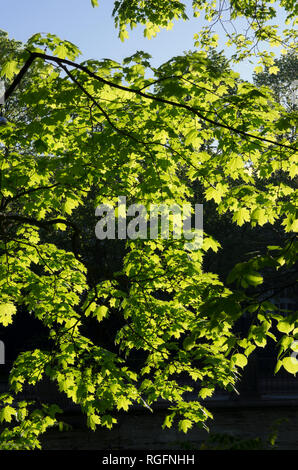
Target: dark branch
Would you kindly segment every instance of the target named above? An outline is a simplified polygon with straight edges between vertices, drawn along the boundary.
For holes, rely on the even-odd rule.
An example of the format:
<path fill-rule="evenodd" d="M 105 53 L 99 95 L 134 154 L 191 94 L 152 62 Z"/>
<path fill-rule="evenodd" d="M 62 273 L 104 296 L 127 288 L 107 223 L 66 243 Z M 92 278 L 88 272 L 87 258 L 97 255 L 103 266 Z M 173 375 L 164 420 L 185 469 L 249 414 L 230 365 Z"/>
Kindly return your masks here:
<path fill-rule="evenodd" d="M 287 148 L 291 150 L 297 151 L 297 148 L 255 135 L 246 132 L 223 123 L 220 123 L 202 115 L 197 108 L 190 106 L 186 104 L 173 101 L 146 93 L 145 93 L 139 89 L 131 88 L 114 83 L 93 73 L 86 67 L 69 60 L 37 52 L 30 52 L 30 56 L 26 63 L 17 76 L 14 81 L 5 93 L 5 99 L 8 99 L 27 71 L 35 59 L 36 58 L 40 58 L 44 60 L 48 60 L 56 63 L 60 66 L 64 65 L 68 65 L 84 72 L 94 79 L 110 86 L 110 87 L 119 89 L 126 92 L 132 93 L 147 99 L 187 110 L 191 112 L 203 120 L 211 124 L 228 130 L 244 137 L 249 138 L 256 139 L 260 141 L 276 145 L 282 148 Z"/>
<path fill-rule="evenodd" d="M 28 70 L 32 64 L 36 57 L 35 56 L 31 54 L 29 58 L 24 65 L 12 83 L 5 92 L 4 96 L 5 100 L 6 101 L 11 95 L 17 87 Z"/>
<path fill-rule="evenodd" d="M 0 219 L 16 221 L 21 223 L 26 224 L 40 228 L 47 229 L 51 226 L 57 224 L 63 224 L 67 226 L 72 228 L 73 232 L 72 239 L 72 247 L 76 257 L 79 253 L 79 247 L 80 231 L 77 225 L 72 222 L 62 218 L 58 218 L 46 221 L 41 221 L 34 218 L 24 216 L 17 214 L 7 214 L 3 212 L 0 212 Z"/>

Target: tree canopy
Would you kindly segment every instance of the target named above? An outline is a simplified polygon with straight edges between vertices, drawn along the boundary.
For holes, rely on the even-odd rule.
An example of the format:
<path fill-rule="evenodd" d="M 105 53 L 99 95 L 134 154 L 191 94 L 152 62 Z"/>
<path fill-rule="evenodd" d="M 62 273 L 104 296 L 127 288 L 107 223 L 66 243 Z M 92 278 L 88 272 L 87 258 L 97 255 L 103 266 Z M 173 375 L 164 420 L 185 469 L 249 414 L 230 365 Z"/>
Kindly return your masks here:
<path fill-rule="evenodd" d="M 195 45 L 208 50 L 211 47 L 216 47 L 220 36 L 225 35 L 227 40 L 227 46 L 233 47 L 233 59 L 237 62 L 254 55 L 260 57 L 258 70 L 261 71 L 263 65 L 274 66 L 274 47 L 282 48 L 282 54 L 290 50 L 294 51 L 297 37 L 296 29 L 298 8 L 294 1 L 285 0 L 278 3 L 270 1 L 246 0 L 242 1 L 210 0 L 194 0 L 190 1 L 172 0 L 166 0 L 161 3 L 157 0 L 133 0 L 114 1 L 113 17 L 119 30 L 119 36 L 123 41 L 130 36 L 126 27 L 134 28 L 140 24 L 144 25 L 144 36 L 150 39 L 158 33 L 161 28 L 171 29 L 176 21 L 180 19 L 187 21 L 191 15 L 200 19 L 202 23 L 198 32 L 195 36 Z M 91 0 L 93 7 L 98 6 L 100 0 Z M 271 73 L 275 73 L 275 69 L 273 68 Z"/>
<path fill-rule="evenodd" d="M 184 432 L 195 425 L 204 426 L 212 416 L 204 401 L 218 387 L 236 391 L 244 367 L 255 349 L 265 347 L 268 340 L 280 341 L 276 372 L 282 367 L 294 375 L 298 370 L 298 361 L 292 357 L 297 345 L 298 329 L 297 312 L 279 312 L 272 300 L 276 292 L 294 284 L 288 275 L 295 270 L 297 218 L 297 145 L 295 141 L 297 106 L 287 110 L 266 84 L 258 86 L 242 80 L 222 54 L 214 51 L 216 40 L 204 27 L 196 39 L 199 49 L 174 57 L 156 69 L 150 65 L 150 56 L 140 50 L 120 63 L 107 59 L 78 62 L 80 51 L 75 45 L 52 34 L 36 34 L 23 45 L 1 33 L 1 73 L 6 85 L 4 112 L 7 124 L 0 127 L 0 280 L 0 323 L 9 329 L 17 316 L 26 313 L 39 321 L 49 333 L 45 346 L 21 352 L 14 362 L 9 377 L 10 392 L 1 395 L 0 419 L 6 426 L 0 437 L 0 449 L 32 449 L 40 446 L 40 435 L 60 420 L 55 416 L 61 410 L 54 404 L 41 404 L 18 399 L 25 384 L 34 385 L 46 378 L 57 384 L 57 388 L 81 407 L 91 430 L 100 425 L 109 428 L 116 424 L 115 410 L 127 410 L 137 402 L 151 411 L 159 399 L 169 404 L 164 427 L 175 425 Z M 117 203 L 119 196 L 127 196 L 127 204 L 141 204 L 149 210 L 151 204 L 179 205 L 199 203 L 211 209 L 203 215 L 207 224 L 226 217 L 230 228 L 248 226 L 252 234 L 271 228 L 280 234 L 279 244 L 266 243 L 263 249 L 236 263 L 226 278 L 205 268 L 204 261 L 212 250 L 219 259 L 223 250 L 215 235 L 204 232 L 203 245 L 198 249 L 188 250 L 182 237 L 97 240 L 95 208 L 104 203 Z M 232 33 L 229 40 L 235 48 L 235 61 L 248 57 L 260 40 L 283 43 L 286 50 L 293 50 L 294 28 L 287 28 L 280 39 L 276 27 L 266 25 L 277 13 L 270 2 L 245 1 L 215 4 L 193 0 L 194 15 L 201 11 L 212 24 L 223 23 L 222 14 L 229 14 L 232 22 L 243 16 L 248 22 L 254 38 Z M 185 3 L 177 1 L 123 1 L 115 1 L 114 16 L 123 40 L 126 36 L 126 26 L 144 25 L 147 38 L 179 17 L 186 19 Z M 251 319 L 249 332 L 235 332 L 235 324 L 245 315 Z M 269 73 L 277 73 L 273 57 L 268 50 L 261 55 Z M 295 19 L 296 4 L 290 1 L 282 1 L 289 20 Z M 277 287 L 270 281 L 273 273 L 281 273 L 283 281 Z M 197 390 L 198 400 L 188 400 L 187 392 Z"/>

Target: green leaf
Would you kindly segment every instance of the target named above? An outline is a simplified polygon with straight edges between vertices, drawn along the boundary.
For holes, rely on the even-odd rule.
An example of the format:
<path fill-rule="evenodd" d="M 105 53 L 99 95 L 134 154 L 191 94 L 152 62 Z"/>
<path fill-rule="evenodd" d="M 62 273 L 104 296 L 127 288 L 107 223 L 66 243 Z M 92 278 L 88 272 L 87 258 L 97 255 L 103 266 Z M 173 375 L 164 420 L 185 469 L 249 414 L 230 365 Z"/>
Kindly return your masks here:
<path fill-rule="evenodd" d="M 279 71 L 280 70 L 277 66 L 273 66 L 268 68 L 270 69 L 268 70 L 270 74 L 274 74 L 276 75 Z"/>
<path fill-rule="evenodd" d="M 220 203 L 220 202 L 227 191 L 228 186 L 227 185 L 222 183 L 218 183 L 215 187 L 211 187 L 206 190 L 206 199 L 208 200 L 213 199 L 216 203 Z"/>
<path fill-rule="evenodd" d="M 90 427 L 90 429 L 94 431 L 96 430 L 96 426 L 101 423 L 101 420 L 99 416 L 95 414 L 92 414 L 88 416 L 87 423 L 88 427 Z"/>
<path fill-rule="evenodd" d="M 68 53 L 68 49 L 65 44 L 64 45 L 63 43 L 56 47 L 55 51 L 54 49 L 54 54 L 60 58 L 64 59 L 66 58 Z"/>
<path fill-rule="evenodd" d="M 296 358 L 289 356 L 291 357 L 285 357 L 282 361 L 283 367 L 290 373 L 295 375 L 298 371 L 298 361 Z"/>
<path fill-rule="evenodd" d="M 263 72 L 263 66 L 257 66 L 254 68 L 254 72 L 257 74 L 259 74 L 259 73 Z"/>
<path fill-rule="evenodd" d="M 16 411 L 15 409 L 8 405 L 1 409 L 0 414 L 0 422 L 7 421 L 5 422 L 10 422 L 12 421 L 12 417 L 16 415 Z"/>
<path fill-rule="evenodd" d="M 95 316 L 97 318 L 98 322 L 103 321 L 101 320 L 107 316 L 108 308 L 105 306 L 100 306 L 96 308 L 93 314 L 93 316 Z"/>
<path fill-rule="evenodd" d="M 294 325 L 289 323 L 285 320 L 278 322 L 277 327 L 277 329 L 281 332 L 288 334 L 289 333 L 293 330 L 294 326 Z"/>
<path fill-rule="evenodd" d="M 244 368 L 247 364 L 248 362 L 246 356 L 243 354 L 237 353 L 232 356 L 232 362 L 236 365 L 242 368 Z"/>
<path fill-rule="evenodd" d="M 165 427 L 170 428 L 171 428 L 173 424 L 173 420 L 175 416 L 175 413 L 173 413 L 171 414 L 166 416 L 162 426 L 163 430 Z"/>
<path fill-rule="evenodd" d="M 18 71 L 18 64 L 15 60 L 11 60 L 11 61 L 4 63 L 0 70 L 0 76 L 6 77 L 10 81 L 13 77 Z"/>
<path fill-rule="evenodd" d="M 123 396 L 117 400 L 117 408 L 118 410 L 123 409 L 126 411 L 129 409 L 129 405 L 131 404 L 131 401 L 125 397 Z"/>
<path fill-rule="evenodd" d="M 209 236 L 208 237 L 204 236 L 203 240 L 203 244 L 202 248 L 204 251 L 208 251 L 210 249 L 215 252 L 219 251 L 217 250 L 222 246 L 216 240 Z"/>
<path fill-rule="evenodd" d="M 182 432 L 187 433 L 188 429 L 190 429 L 192 426 L 192 421 L 191 421 L 188 419 L 183 419 L 185 420 L 180 420 L 179 423 L 179 430 L 184 431 Z"/>
<path fill-rule="evenodd" d="M 198 130 L 195 128 L 194 128 L 187 132 L 187 134 L 185 136 L 185 145 L 189 145 L 195 142 L 198 136 Z"/>
<path fill-rule="evenodd" d="M 69 198 L 71 197 L 67 198 L 64 204 L 63 205 L 63 211 L 67 214 L 71 214 L 75 208 L 79 205 L 79 201 L 73 198 Z"/>
<path fill-rule="evenodd" d="M 121 29 L 119 35 L 120 40 L 123 42 L 126 41 L 124 40 L 129 38 L 129 36 L 128 31 L 124 28 L 125 29 Z"/>
<path fill-rule="evenodd" d="M 278 360 L 274 370 L 274 374 L 276 374 L 280 369 L 283 364 L 281 360 Z"/>
<path fill-rule="evenodd" d="M 12 323 L 12 317 L 16 312 L 16 308 L 14 304 L 10 303 L 2 303 L 4 304 L 0 304 L 0 323 L 1 323 L 5 326 L 6 326 L 10 323 Z"/>
<path fill-rule="evenodd" d="M 251 271 L 252 272 L 245 273 L 243 277 L 245 281 L 248 285 L 252 285 L 255 286 L 259 285 L 263 283 L 263 278 L 259 273 Z"/>
<path fill-rule="evenodd" d="M 268 220 L 267 216 L 266 215 L 265 209 L 261 208 L 258 208 L 254 210 L 251 215 L 251 220 L 253 220 L 257 222 L 260 226 L 263 226 Z"/>
<path fill-rule="evenodd" d="M 242 226 L 245 222 L 250 220 L 250 214 L 247 208 L 242 208 L 238 210 L 237 210 L 233 216 L 232 220 L 236 222 L 238 224 L 236 225 Z"/>
<path fill-rule="evenodd" d="M 199 393 L 199 396 L 203 399 L 207 398 L 208 397 L 213 395 L 214 389 L 215 388 L 202 388 Z"/>
<path fill-rule="evenodd" d="M 85 311 L 85 315 L 88 316 L 93 312 L 96 310 L 97 306 L 98 305 L 94 302 L 91 302 L 90 305 L 88 305 L 87 309 Z"/>

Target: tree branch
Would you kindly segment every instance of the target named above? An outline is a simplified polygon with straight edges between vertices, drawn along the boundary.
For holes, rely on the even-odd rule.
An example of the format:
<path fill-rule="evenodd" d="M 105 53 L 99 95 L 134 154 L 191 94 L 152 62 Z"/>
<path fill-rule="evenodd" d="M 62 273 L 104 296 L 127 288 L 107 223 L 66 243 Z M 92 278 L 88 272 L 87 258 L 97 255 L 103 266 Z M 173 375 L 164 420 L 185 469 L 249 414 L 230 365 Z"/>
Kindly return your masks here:
<path fill-rule="evenodd" d="M 5 99 L 9 98 L 35 59 L 40 58 L 44 60 L 48 60 L 57 64 L 62 67 L 64 65 L 68 65 L 82 71 L 94 79 L 111 87 L 143 97 L 143 98 L 180 108 L 190 111 L 204 121 L 208 122 L 208 123 L 228 130 L 232 132 L 247 138 L 257 139 L 257 140 L 295 151 L 297 151 L 298 149 L 295 147 L 280 143 L 276 141 L 245 132 L 240 129 L 218 122 L 202 115 L 197 108 L 190 106 L 186 104 L 177 102 L 160 97 L 151 94 L 145 93 L 139 89 L 131 88 L 114 83 L 93 73 L 86 67 L 69 60 L 42 53 L 29 51 L 31 55 L 17 76 L 5 93 Z"/>
<path fill-rule="evenodd" d="M 77 225 L 72 222 L 62 218 L 58 218 L 46 221 L 41 221 L 34 218 L 24 216 L 17 214 L 7 214 L 3 212 L 0 212 L 0 218 L 14 221 L 26 224 L 35 226 L 40 228 L 47 229 L 49 226 L 57 224 L 63 224 L 72 228 L 73 229 L 72 244 L 72 249 L 76 257 L 79 253 L 79 237 L 80 231 Z"/>

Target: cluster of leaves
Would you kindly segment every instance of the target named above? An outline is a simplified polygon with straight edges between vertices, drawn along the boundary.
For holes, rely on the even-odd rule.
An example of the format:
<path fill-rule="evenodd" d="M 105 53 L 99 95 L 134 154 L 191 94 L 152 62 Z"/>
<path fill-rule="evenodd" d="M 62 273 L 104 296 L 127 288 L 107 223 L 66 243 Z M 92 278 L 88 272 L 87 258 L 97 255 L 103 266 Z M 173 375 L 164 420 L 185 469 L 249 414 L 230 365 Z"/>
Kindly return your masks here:
<path fill-rule="evenodd" d="M 264 449 L 262 440 L 259 438 L 250 438 L 244 439 L 240 436 L 236 436 L 231 434 L 212 433 L 209 437 L 208 441 L 203 443 L 200 448 L 202 450 L 259 450 Z"/>
<path fill-rule="evenodd" d="M 10 109 L 10 92 L 6 93 L 8 125 L 0 130 L 0 226 L 1 274 L 0 323 L 5 326 L 11 324 L 20 307 L 25 308 L 49 330 L 50 347 L 21 353 L 15 361 L 9 377 L 11 395 L 5 397 L 0 419 L 9 423 L 14 415 L 21 423 L 6 429 L 0 438 L 2 448 L 32 448 L 39 446 L 38 435 L 57 422 L 51 410 L 38 408 L 30 413 L 17 411 L 28 408 L 27 404 L 14 403 L 25 384 L 34 385 L 45 378 L 53 380 L 59 389 L 80 406 L 91 430 L 100 425 L 110 428 L 117 420 L 112 413 L 138 403 L 150 409 L 158 399 L 170 403 L 164 427 L 170 427 L 175 420 L 184 433 L 195 424 L 203 425 L 211 415 L 202 402 L 219 386 L 234 391 L 248 356 L 257 347 L 263 347 L 277 322 L 278 331 L 285 333 L 278 365 L 294 373 L 298 371 L 298 364 L 290 356 L 292 342 L 297 336 L 298 323 L 295 316 L 280 317 L 270 299 L 260 299 L 258 287 L 263 284 L 266 269 L 292 268 L 298 247 L 292 235 L 297 228 L 296 211 L 297 200 L 293 185 L 298 163 L 292 134 L 294 117 L 275 101 L 271 90 L 247 83 L 226 66 L 216 67 L 206 52 L 193 52 L 174 58 L 156 69 L 150 68 L 155 77 L 147 78 L 150 57 L 140 51 L 120 64 L 110 60 L 74 62 L 80 52 L 74 45 L 55 36 L 32 36 L 21 52 L 7 54 L 1 74 L 10 81 L 19 70 L 28 70 L 26 86 L 15 94 L 14 108 Z M 218 276 L 203 269 L 204 254 L 211 250 L 218 252 L 220 244 L 205 232 L 202 250 L 187 250 L 183 239 L 127 240 L 120 269 L 104 279 L 99 265 L 97 275 L 90 276 L 89 265 L 82 249 L 85 229 L 74 222 L 73 217 L 91 198 L 94 209 L 100 203 L 117 201 L 119 195 L 126 195 L 130 203 L 142 203 L 148 210 L 151 204 L 186 204 L 194 198 L 193 186 L 196 182 L 200 183 L 204 200 L 214 202 L 218 214 L 230 214 L 234 224 L 258 226 L 279 222 L 287 238 L 285 246 L 269 247 L 267 253 L 235 266 L 226 285 Z M 100 327 L 115 316 L 123 320 L 111 337 L 112 349 L 97 343 L 83 330 L 90 319 Z M 253 323 L 246 338 L 235 334 L 233 326 L 246 313 L 252 315 Z M 149 2 L 117 2 L 116 11 L 123 25 L 123 13 L 132 16 L 129 9 Z M 163 24 L 173 1 L 155 7 Z M 136 367 L 130 364 L 129 359 L 136 352 L 141 358 Z M 186 393 L 196 390 L 198 400 L 189 401 Z M 68 250 L 58 245 L 61 238 L 70 241 Z M 146 10 L 135 17 L 140 22 L 151 12 Z M 178 10 L 172 14 L 181 15 L 180 2 L 174 2 Z"/>
<path fill-rule="evenodd" d="M 200 27 L 200 31 L 194 36 L 195 46 L 206 50 L 218 46 L 220 28 L 226 39 L 226 45 L 233 48 L 233 59 L 237 62 L 249 57 L 258 56 L 260 65 L 256 65 L 256 71 L 261 72 L 264 66 L 268 66 L 270 73 L 277 74 L 278 68 L 274 63 L 274 52 L 268 50 L 273 47 L 282 48 L 282 52 L 286 53 L 289 48 L 294 50 L 297 37 L 297 5 L 291 0 L 284 0 L 277 4 L 269 0 L 233 0 L 229 1 L 223 0 L 191 0 L 193 17 L 203 16 L 203 23 Z M 157 0 L 116 0 L 114 4 L 113 15 L 115 19 L 115 23 L 119 30 L 119 36 L 123 41 L 129 37 L 127 26 L 132 29 L 139 24 L 145 25 L 144 36 L 150 39 L 158 33 L 161 28 L 171 29 L 175 20 L 188 20 L 187 10 L 191 8 L 189 2 L 178 0 L 166 0 L 161 3 Z M 93 7 L 98 6 L 98 0 L 91 0 Z M 270 47 L 263 47 L 264 43 Z"/>
<path fill-rule="evenodd" d="M 290 53 L 274 60 L 274 66 L 279 69 L 278 74 L 268 74 L 269 70 L 267 66 L 263 72 L 254 75 L 254 81 L 257 86 L 267 86 L 274 91 L 275 99 L 283 105 L 289 112 L 297 110 L 298 71 L 298 58 L 296 52 L 290 52 Z"/>
<path fill-rule="evenodd" d="M 1 435 L 1 450 L 30 450 L 34 448 L 41 448 L 39 436 L 47 431 L 48 428 L 57 425 L 56 414 L 63 411 L 56 405 L 44 405 L 39 409 L 34 409 L 34 403 L 23 401 L 14 402 L 12 396 L 8 394 L 2 394 L 1 400 L 0 423 L 6 422 L 6 427 Z M 63 426 L 62 421 L 60 427 Z"/>
<path fill-rule="evenodd" d="M 211 432 L 207 440 L 200 446 L 200 450 L 272 450 L 276 448 L 277 444 L 278 436 L 280 432 L 280 426 L 289 420 L 282 418 L 274 421 L 269 428 L 269 432 L 265 439 L 260 437 L 255 437 L 245 438 L 239 435 L 236 435 L 232 433 L 227 433 Z"/>

